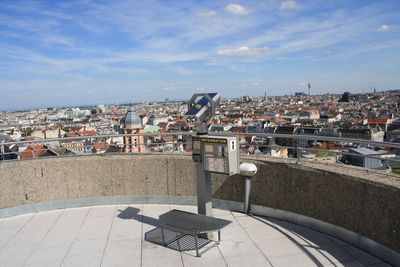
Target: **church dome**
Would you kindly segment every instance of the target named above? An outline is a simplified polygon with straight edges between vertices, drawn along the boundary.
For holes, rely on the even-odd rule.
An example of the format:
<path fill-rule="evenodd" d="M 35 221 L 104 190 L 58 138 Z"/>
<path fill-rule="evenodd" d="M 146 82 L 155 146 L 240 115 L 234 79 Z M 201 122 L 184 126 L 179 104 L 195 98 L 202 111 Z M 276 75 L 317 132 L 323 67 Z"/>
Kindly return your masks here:
<path fill-rule="evenodd" d="M 142 128 L 142 121 L 141 119 L 137 113 L 134 107 L 130 106 L 127 111 L 126 116 L 125 114 L 124 124 L 125 128 L 132 129 Z"/>

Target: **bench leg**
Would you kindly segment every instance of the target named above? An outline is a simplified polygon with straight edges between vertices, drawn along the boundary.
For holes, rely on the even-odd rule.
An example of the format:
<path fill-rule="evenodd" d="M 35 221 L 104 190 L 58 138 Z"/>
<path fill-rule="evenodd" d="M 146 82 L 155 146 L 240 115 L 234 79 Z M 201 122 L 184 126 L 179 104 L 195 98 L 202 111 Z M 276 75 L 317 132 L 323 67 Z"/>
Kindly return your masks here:
<path fill-rule="evenodd" d="M 218 244 L 219 242 L 220 240 L 221 242 L 221 233 L 222 232 L 218 231 Z"/>
<path fill-rule="evenodd" d="M 165 237 L 164 233 L 164 229 L 161 227 L 162 241 L 164 246 L 166 246 Z"/>
<path fill-rule="evenodd" d="M 179 241 L 180 238 L 177 238 L 178 236 L 177 232 L 176 234 L 176 238 L 178 239 L 176 239 L 178 248 L 180 252 L 181 251 L 182 252 Z"/>
<path fill-rule="evenodd" d="M 198 249 L 198 237 L 196 233 L 195 238 L 195 243 L 196 253 L 196 257 L 200 257 Z"/>

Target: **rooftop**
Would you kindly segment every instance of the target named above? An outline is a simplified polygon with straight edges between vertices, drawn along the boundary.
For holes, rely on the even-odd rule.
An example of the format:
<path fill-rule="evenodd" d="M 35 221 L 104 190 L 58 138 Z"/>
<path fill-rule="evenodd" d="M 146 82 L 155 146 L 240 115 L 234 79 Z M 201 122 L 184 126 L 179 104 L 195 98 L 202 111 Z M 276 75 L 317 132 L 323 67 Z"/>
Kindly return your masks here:
<path fill-rule="evenodd" d="M 214 216 L 234 222 L 222 230 L 222 241 L 217 247 L 213 246 L 199 258 L 195 256 L 195 251 L 179 251 L 157 245 L 144 240 L 145 234 L 156 227 L 159 215 L 172 209 L 177 209 L 195 212 L 197 208 L 193 206 L 161 205 L 145 205 L 94 206 L 90 207 L 64 209 L 21 215 L 0 220 L 0 266 L 7 266 L 200 266 L 349 266 L 389 266 L 377 258 L 328 235 L 300 226 L 275 219 L 256 216 L 250 216 L 236 212 L 214 209 Z"/>

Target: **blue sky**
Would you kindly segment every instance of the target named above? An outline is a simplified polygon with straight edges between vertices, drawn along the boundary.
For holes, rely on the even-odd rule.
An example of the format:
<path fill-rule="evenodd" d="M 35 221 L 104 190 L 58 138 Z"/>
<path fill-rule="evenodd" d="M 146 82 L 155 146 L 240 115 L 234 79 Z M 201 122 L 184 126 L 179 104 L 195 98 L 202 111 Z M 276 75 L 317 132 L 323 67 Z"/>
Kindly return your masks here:
<path fill-rule="evenodd" d="M 353 92 L 400 88 L 400 1 L 337 0 L 333 1 L 319 0 L 191 1 L 123 1 L 4 1 L 0 2 L 0 110 L 41 106 L 128 102 L 136 102 L 169 99 L 188 99 L 193 93 L 219 91 L 224 97 L 236 97 L 245 95 L 282 95 L 306 90 L 307 83 L 311 81 L 312 93 L 339 93 L 347 90 Z"/>

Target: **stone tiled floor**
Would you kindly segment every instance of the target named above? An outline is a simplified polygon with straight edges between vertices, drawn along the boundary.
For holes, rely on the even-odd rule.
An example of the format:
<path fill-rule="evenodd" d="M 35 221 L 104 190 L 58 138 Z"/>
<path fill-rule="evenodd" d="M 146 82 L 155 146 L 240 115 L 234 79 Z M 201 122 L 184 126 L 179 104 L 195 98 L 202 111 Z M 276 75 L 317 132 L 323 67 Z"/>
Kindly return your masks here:
<path fill-rule="evenodd" d="M 156 227 L 158 215 L 174 208 L 195 212 L 197 208 L 189 206 L 157 205 L 130 205 L 128 206 L 101 206 L 49 211 L 12 217 L 0 220 L 0 266 L 194 266 L 321 266 L 390 266 L 373 256 L 330 236 L 296 225 L 270 218 L 252 217 L 239 213 L 214 209 L 214 216 L 234 221 L 222 231 L 222 242 L 217 246 L 212 246 L 198 259 L 193 251 L 181 252 L 153 244 L 144 240 L 144 234 Z"/>

